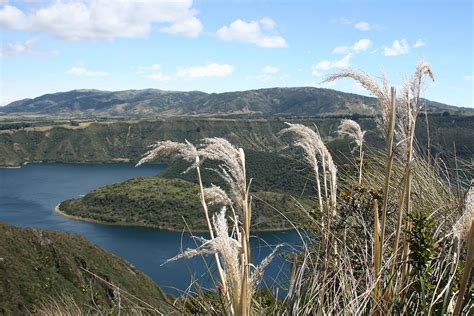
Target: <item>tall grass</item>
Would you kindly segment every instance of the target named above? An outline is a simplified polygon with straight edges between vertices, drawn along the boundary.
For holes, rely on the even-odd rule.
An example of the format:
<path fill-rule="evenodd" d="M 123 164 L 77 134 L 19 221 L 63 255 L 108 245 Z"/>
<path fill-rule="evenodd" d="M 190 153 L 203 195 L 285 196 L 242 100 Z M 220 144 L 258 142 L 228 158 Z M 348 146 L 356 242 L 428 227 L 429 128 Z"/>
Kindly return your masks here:
<path fill-rule="evenodd" d="M 195 170 L 199 186 L 202 210 L 208 226 L 209 238 L 194 236 L 197 243 L 196 248 L 183 251 L 167 261 L 206 255 L 212 255 L 220 282 L 211 290 L 185 294 L 181 302 L 183 308 L 193 305 L 198 313 L 234 315 L 269 314 L 290 315 L 386 315 L 415 315 L 474 314 L 473 280 L 474 260 L 474 188 L 470 188 L 462 196 L 458 177 L 455 184 L 436 159 L 425 160 L 416 150 L 415 128 L 426 78 L 434 79 L 433 71 L 427 62 L 421 61 L 416 67 L 414 74 L 403 84 L 399 98 L 383 73 L 380 82 L 361 71 L 351 69 L 329 76 L 326 81 L 348 78 L 356 80 L 380 101 L 375 111 L 378 127 L 385 139 L 385 151 L 365 145 L 363 132 L 357 121 L 343 120 L 338 131 L 354 140 L 359 151 L 354 160 L 359 160 L 358 172 L 336 166 L 331 154 L 317 128 L 290 123 L 280 133 L 280 137 L 287 137 L 291 145 L 302 150 L 297 154 L 309 165 L 316 190 L 314 210 L 298 204 L 308 220 L 304 223 L 293 223 L 305 227 L 303 250 L 290 256 L 292 265 L 285 296 L 263 294 L 258 290 L 265 270 L 276 254 L 278 247 L 267 257 L 258 264 L 253 263 L 250 245 L 252 214 L 251 180 L 247 174 L 245 152 L 221 138 L 207 138 L 196 146 L 188 142 L 161 141 L 154 144 L 137 165 L 149 162 L 165 154 L 187 161 L 191 165 L 185 172 Z M 205 160 L 217 161 L 217 168 L 211 169 L 224 180 L 225 187 L 204 187 L 201 175 L 201 163 Z M 62 313 L 66 304 L 73 313 L 79 308 L 74 301 L 66 297 L 50 304 L 51 308 L 43 308 L 44 313 Z M 220 209 L 212 215 L 210 206 Z"/>
<path fill-rule="evenodd" d="M 209 254 L 214 255 L 220 280 L 219 286 L 222 290 L 223 303 L 221 311 L 233 315 L 250 315 L 256 308 L 253 304 L 252 298 L 263 276 L 265 267 L 270 263 L 278 247 L 258 265 L 253 265 L 250 244 L 250 228 L 252 213 L 252 203 L 249 191 L 250 183 L 247 179 L 246 170 L 245 153 L 243 149 L 235 147 L 226 140 L 221 138 L 206 138 L 197 148 L 189 142 L 179 143 L 169 141 L 157 142 L 137 165 L 151 161 L 161 155 L 171 154 L 193 164 L 186 172 L 192 169 L 196 169 L 200 192 L 201 205 L 208 224 L 210 239 L 195 236 L 202 244 L 195 249 L 189 249 L 168 260 L 172 261 L 183 258 L 190 258 L 198 255 Z M 200 163 L 202 159 L 212 160 L 218 162 L 218 167 L 211 170 L 218 174 L 227 185 L 228 193 L 221 188 L 214 185 L 208 188 L 204 188 L 200 170 Z M 208 205 L 219 205 L 222 209 L 212 216 L 212 225 L 211 223 Z M 232 212 L 231 216 L 227 216 L 228 207 Z M 232 224 L 229 228 L 229 219 Z"/>
<path fill-rule="evenodd" d="M 384 151 L 372 148 L 364 143 L 364 132 L 356 121 L 342 120 L 339 130 L 339 135 L 347 135 L 355 141 L 359 161 L 357 173 L 343 168 L 339 171 L 317 128 L 290 123 L 280 133 L 282 137 L 287 137 L 293 146 L 301 149 L 300 155 L 310 168 L 316 189 L 317 206 L 313 209 L 301 207 L 308 220 L 304 226 L 309 237 L 304 240 L 305 250 L 292 256 L 292 266 L 287 294 L 284 298 L 274 297 L 273 302 L 265 307 L 259 303 L 258 285 L 266 267 L 274 256 L 274 252 L 257 266 L 251 262 L 250 235 L 252 217 L 250 185 L 246 172 L 245 151 L 220 138 L 205 139 L 197 148 L 189 143 L 158 142 L 139 164 L 150 161 L 162 154 L 173 154 L 189 162 L 196 171 L 199 184 L 202 208 L 208 224 L 210 239 L 197 238 L 202 244 L 195 249 L 188 249 L 170 260 L 208 254 L 214 255 L 222 290 L 213 293 L 225 303 L 218 306 L 206 300 L 200 304 L 206 312 L 240 315 L 267 313 L 287 315 L 368 314 L 459 314 L 473 312 L 472 277 L 474 250 L 474 232 L 473 189 L 462 200 L 453 190 L 452 180 L 430 159 L 426 160 L 416 151 L 415 129 L 425 78 L 435 79 L 429 63 L 422 61 L 417 65 L 414 75 L 405 82 L 397 99 L 395 86 L 391 86 L 383 73 L 380 84 L 370 76 L 358 70 L 348 70 L 329 76 L 326 81 L 349 77 L 359 82 L 379 99 L 377 126 L 383 133 L 386 145 Z M 226 183 L 225 189 L 214 186 L 204 189 L 200 172 L 200 162 L 205 159 L 217 161 L 220 165 L 214 170 Z M 221 210 L 212 216 L 207 207 L 212 204 L 221 206 Z M 197 300 L 206 298 L 198 295 Z"/>
<path fill-rule="evenodd" d="M 378 152 L 371 156 L 373 166 L 365 173 L 364 182 L 360 171 L 358 181 L 351 184 L 350 177 L 346 177 L 342 186 L 346 191 L 338 204 L 343 208 L 352 208 L 353 214 L 334 214 L 342 222 L 339 227 L 323 226 L 323 235 L 334 235 L 342 252 L 336 253 L 321 250 L 321 244 L 305 255 L 308 260 L 304 260 L 299 273 L 306 275 L 294 278 L 301 280 L 297 287 L 305 289 L 304 294 L 293 295 L 287 298 L 291 304 L 293 313 L 308 314 L 317 311 L 331 314 L 344 312 L 381 314 L 396 313 L 406 314 L 415 311 L 422 313 L 445 313 L 449 311 L 460 314 L 461 306 L 466 310 L 474 298 L 464 295 L 471 279 L 472 264 L 471 243 L 467 242 L 467 253 L 463 252 L 463 243 L 456 242 L 456 237 L 451 233 L 455 222 L 452 215 L 459 212 L 461 204 L 436 169 L 415 153 L 415 127 L 425 78 L 434 78 L 431 66 L 422 60 L 417 66 L 414 75 L 405 82 L 400 99 L 396 97 L 395 90 L 382 73 L 382 84 L 361 71 L 348 70 L 329 76 L 326 81 L 349 77 L 359 82 L 379 99 L 379 128 L 385 132 L 386 148 L 385 154 Z M 334 256 L 330 261 L 339 263 L 330 267 L 331 271 L 323 273 L 314 273 L 320 269 L 317 258 L 323 254 Z M 474 215 L 469 210 L 469 201 L 466 199 L 466 211 L 460 221 L 469 226 Z M 366 196 L 354 204 L 354 195 L 361 190 Z M 355 222 L 360 237 L 349 232 Z M 355 124 L 345 122 L 356 134 L 359 130 Z M 381 188 L 381 194 L 373 196 L 371 188 Z M 465 264 L 462 280 L 459 279 L 459 268 Z M 328 281 L 334 291 L 328 291 Z M 382 203 L 381 216 L 378 201 Z M 348 225 L 348 215 L 352 224 Z M 308 268 L 308 262 L 312 262 L 312 266 Z M 455 289 L 460 286 L 459 294 Z M 372 214 L 371 220 L 366 214 Z M 457 307 L 453 311 L 454 301 Z M 302 146 L 296 141 L 295 146 Z"/>

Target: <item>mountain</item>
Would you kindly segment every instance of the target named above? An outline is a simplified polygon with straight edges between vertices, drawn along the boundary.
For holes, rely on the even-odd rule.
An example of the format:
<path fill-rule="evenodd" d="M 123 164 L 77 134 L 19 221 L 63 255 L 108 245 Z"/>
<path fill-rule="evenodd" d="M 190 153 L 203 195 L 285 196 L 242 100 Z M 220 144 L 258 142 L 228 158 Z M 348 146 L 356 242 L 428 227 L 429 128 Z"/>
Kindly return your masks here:
<path fill-rule="evenodd" d="M 33 228 L 20 228 L 0 222 L 0 315 L 9 315 L 51 314 L 52 309 L 42 313 L 42 309 L 55 307 L 51 302 L 68 304 L 67 308 L 77 307 L 83 311 L 90 309 L 91 314 L 107 314 L 117 310 L 117 301 L 121 302 L 121 307 L 125 310 L 143 308 L 143 304 L 132 296 L 136 297 L 157 309 L 166 314 L 174 310 L 168 297 L 150 278 L 122 259 L 107 252 L 78 235 Z M 115 287 L 128 292 L 122 292 Z M 156 311 L 149 314 L 158 314 Z"/>
<path fill-rule="evenodd" d="M 130 116 L 137 117 L 191 115 L 202 115 L 207 116 L 237 114 L 253 114 L 269 116 L 284 115 L 309 116 L 320 115 L 349 114 L 353 113 L 364 114 L 372 114 L 373 105 L 378 101 L 374 98 L 327 89 L 308 87 L 299 87 L 295 88 L 275 88 L 219 93 L 206 93 L 198 91 L 183 92 L 152 89 L 138 90 L 129 90 L 113 92 L 96 90 L 76 90 L 45 95 L 32 99 L 26 99 L 13 102 L 0 109 L 4 113 L 25 113 L 66 116 L 72 117 L 85 116 Z M 460 111 L 460 108 L 426 100 L 431 111 Z"/>

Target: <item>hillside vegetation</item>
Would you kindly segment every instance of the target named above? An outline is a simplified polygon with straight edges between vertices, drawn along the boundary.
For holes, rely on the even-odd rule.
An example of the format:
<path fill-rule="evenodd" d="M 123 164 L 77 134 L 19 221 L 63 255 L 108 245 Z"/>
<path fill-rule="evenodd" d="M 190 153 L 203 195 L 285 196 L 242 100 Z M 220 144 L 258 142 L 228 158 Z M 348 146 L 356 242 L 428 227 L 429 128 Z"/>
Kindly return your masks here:
<path fill-rule="evenodd" d="M 113 162 L 126 160 L 137 161 L 147 146 L 158 140 L 168 139 L 176 141 L 188 140 L 194 143 L 205 137 L 222 137 L 243 148 L 257 151 L 280 152 L 288 146 L 278 137 L 278 132 L 285 126 L 283 120 L 275 119 L 260 119 L 244 120 L 189 118 L 170 118 L 165 120 L 93 122 L 85 123 L 79 127 L 43 126 L 20 129 L 11 129 L 0 131 L 0 166 L 17 166 L 27 162 L 41 161 L 74 163 L 87 162 Z M 440 152 L 453 152 L 453 142 L 456 142 L 456 153 L 459 158 L 470 159 L 474 151 L 474 116 L 443 116 L 431 115 L 429 119 L 431 149 L 433 156 Z M 294 122 L 310 126 L 317 125 L 322 135 L 326 136 L 329 147 L 336 152 L 341 152 L 346 156 L 350 150 L 347 142 L 335 137 L 340 118 L 290 120 Z M 362 117 L 357 120 L 364 129 L 368 131 L 366 136 L 368 143 L 379 147 L 381 143 L 380 133 L 376 130 L 374 117 Z M 417 136 L 421 149 L 426 148 L 427 140 L 424 118 L 420 118 L 417 127 Z"/>
<path fill-rule="evenodd" d="M 227 115 L 231 114 L 260 115 L 288 115 L 307 116 L 337 114 L 372 114 L 376 99 L 368 97 L 327 89 L 308 87 L 298 87 L 296 88 L 273 88 L 210 94 L 198 91 L 183 92 L 152 89 L 119 91 L 115 92 L 95 90 L 76 90 L 45 95 L 32 99 L 27 99 L 16 101 L 2 108 L 1 112 L 8 114 L 15 113 L 29 113 L 59 116 L 86 117 L 115 116 L 139 117 L 189 115 Z M 426 100 L 428 107 L 430 111 L 452 111 L 461 113 L 468 110 Z"/>
<path fill-rule="evenodd" d="M 146 313 L 154 314 L 158 311 L 168 313 L 174 310 L 167 296 L 153 281 L 124 260 L 107 252 L 78 235 L 49 231 L 41 229 L 19 228 L 0 222 L 0 315 L 24 315 L 37 312 L 51 300 L 67 302 L 71 299 L 83 313 L 89 310 L 92 314 L 105 314 L 110 311 L 117 313 L 119 301 L 123 313 L 139 307 Z M 135 296 L 147 302 L 146 306 L 134 297 Z"/>

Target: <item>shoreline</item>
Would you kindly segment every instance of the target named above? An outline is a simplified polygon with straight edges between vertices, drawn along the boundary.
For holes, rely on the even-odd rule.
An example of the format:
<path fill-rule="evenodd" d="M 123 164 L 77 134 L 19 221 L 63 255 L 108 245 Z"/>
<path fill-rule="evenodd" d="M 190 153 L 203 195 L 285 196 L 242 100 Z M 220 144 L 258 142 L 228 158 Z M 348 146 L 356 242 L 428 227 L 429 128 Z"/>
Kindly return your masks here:
<path fill-rule="evenodd" d="M 25 166 L 32 164 L 69 164 L 73 165 L 90 164 L 95 164 L 99 165 L 104 164 L 136 164 L 136 162 L 131 160 L 127 160 L 124 158 L 117 158 L 116 160 L 100 161 L 72 161 L 68 162 L 60 161 L 27 161 L 14 165 L 4 165 L 0 164 L 0 169 L 19 169 Z M 153 163 L 156 164 L 165 164 L 160 162 L 159 162 L 157 163 Z"/>
<path fill-rule="evenodd" d="M 180 232 L 180 233 L 184 231 L 184 229 L 179 230 L 177 229 L 167 228 L 154 225 L 148 225 L 128 223 L 118 223 L 108 222 L 87 218 L 82 217 L 68 214 L 60 210 L 61 202 L 54 207 L 54 212 L 61 216 L 74 220 L 88 222 L 98 224 L 111 226 L 132 227 L 136 227 L 153 229 L 157 229 L 165 231 L 174 232 Z M 286 228 L 284 229 L 276 229 L 254 230 L 254 232 L 261 233 L 278 232 L 282 232 L 296 230 L 293 228 Z M 209 231 L 205 229 L 197 229 L 191 231 L 194 233 L 206 233 Z M 189 233 L 189 231 L 185 231 Z"/>

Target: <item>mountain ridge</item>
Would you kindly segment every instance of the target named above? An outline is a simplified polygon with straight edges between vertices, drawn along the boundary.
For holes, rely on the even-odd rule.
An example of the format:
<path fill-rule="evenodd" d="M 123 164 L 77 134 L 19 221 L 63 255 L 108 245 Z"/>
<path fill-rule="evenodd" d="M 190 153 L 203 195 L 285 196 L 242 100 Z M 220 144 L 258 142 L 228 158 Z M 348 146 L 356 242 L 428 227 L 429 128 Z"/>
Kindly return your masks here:
<path fill-rule="evenodd" d="M 154 89 L 148 89 L 113 91 L 90 89 L 83 89 L 47 94 L 31 99 L 24 99 L 13 102 L 1 108 L 0 113 L 8 114 L 15 113 L 25 113 L 66 116 L 112 116 L 130 116 L 134 117 L 159 116 L 177 116 L 186 115 L 209 116 L 239 114 L 271 116 L 286 115 L 295 115 L 302 116 L 351 114 L 356 113 L 364 115 L 372 115 L 377 101 L 375 98 L 323 88 L 307 87 L 296 87 L 286 88 L 277 87 L 269 88 L 217 93 L 208 93 L 200 91 L 178 91 Z M 470 111 L 470 109 L 445 104 L 425 99 L 430 112 L 452 111 L 450 112 Z"/>

